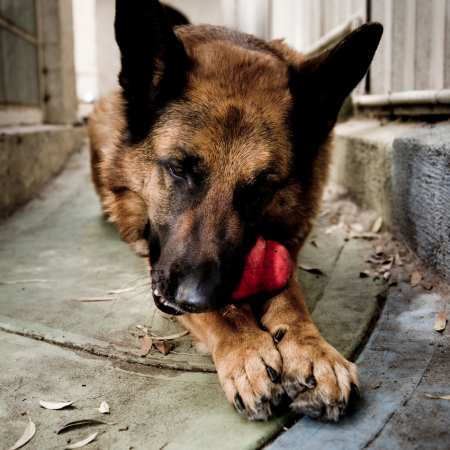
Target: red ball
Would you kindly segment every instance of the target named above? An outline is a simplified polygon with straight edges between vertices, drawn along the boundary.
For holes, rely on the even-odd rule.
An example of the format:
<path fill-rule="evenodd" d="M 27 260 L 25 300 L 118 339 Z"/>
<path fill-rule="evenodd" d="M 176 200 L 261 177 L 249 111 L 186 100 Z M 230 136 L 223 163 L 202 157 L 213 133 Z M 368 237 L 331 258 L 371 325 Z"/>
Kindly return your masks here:
<path fill-rule="evenodd" d="M 231 297 L 236 300 L 244 299 L 250 296 L 261 293 L 273 293 L 285 287 L 291 275 L 293 266 L 288 250 L 278 242 L 269 240 L 259 237 L 254 246 L 247 255 L 242 276 L 240 282 Z"/>

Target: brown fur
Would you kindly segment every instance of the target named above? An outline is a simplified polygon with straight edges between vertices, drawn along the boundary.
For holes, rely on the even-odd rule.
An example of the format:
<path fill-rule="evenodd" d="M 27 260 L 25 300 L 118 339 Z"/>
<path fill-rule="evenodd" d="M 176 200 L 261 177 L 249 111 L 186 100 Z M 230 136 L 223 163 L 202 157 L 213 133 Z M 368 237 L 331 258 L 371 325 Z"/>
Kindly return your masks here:
<path fill-rule="evenodd" d="M 295 174 L 295 157 L 288 118 L 294 102 L 290 81 L 290 69 L 302 67 L 303 57 L 280 41 L 265 43 L 253 37 L 215 27 L 179 27 L 177 33 L 191 62 L 182 98 L 170 102 L 158 118 L 145 139 L 137 143 L 129 143 L 124 137 L 127 127 L 124 100 L 120 91 L 99 102 L 89 122 L 93 179 L 105 213 L 117 227 L 122 238 L 141 254 L 147 254 L 145 229 L 149 217 L 154 227 L 167 226 L 167 217 L 173 217 L 173 183 L 159 163 L 191 151 L 201 162 L 199 169 L 210 184 L 192 204 L 181 203 L 171 226 L 171 237 L 166 244 L 165 255 L 179 254 L 185 246 L 199 235 L 198 243 L 192 251 L 194 260 L 215 259 L 221 239 L 236 243 L 243 239 L 242 219 L 236 212 L 233 201 L 237 188 L 254 183 L 261 172 L 267 172 L 267 181 L 279 186 L 270 201 L 263 209 L 261 222 L 289 249 L 294 260 L 311 228 L 313 219 L 318 210 L 330 160 L 330 128 L 310 130 L 319 144 L 307 164 L 308 181 L 302 182 Z M 261 313 L 256 315 L 249 305 L 229 306 L 221 311 L 182 315 L 180 320 L 198 340 L 206 344 L 214 359 L 220 380 L 229 401 L 250 419 L 267 419 L 285 392 L 291 398 L 291 407 L 297 412 L 337 420 L 347 405 L 352 385 L 358 384 L 356 368 L 323 340 L 310 318 L 297 282 L 294 278 L 284 292 L 266 302 Z M 155 86 L 164 76 L 164 66 L 159 59 L 152 79 Z"/>

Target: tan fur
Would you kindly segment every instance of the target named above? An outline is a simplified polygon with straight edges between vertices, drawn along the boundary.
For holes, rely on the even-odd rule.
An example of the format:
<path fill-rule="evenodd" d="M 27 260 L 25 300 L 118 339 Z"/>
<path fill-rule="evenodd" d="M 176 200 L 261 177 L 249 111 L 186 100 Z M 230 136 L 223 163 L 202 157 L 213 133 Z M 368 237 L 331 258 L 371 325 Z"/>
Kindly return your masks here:
<path fill-rule="evenodd" d="M 156 124 L 149 138 L 137 146 L 127 146 L 121 139 L 125 124 L 123 106 L 120 94 L 116 93 L 98 103 L 89 121 L 93 181 L 99 194 L 104 212 L 117 227 L 122 238 L 142 254 L 146 253 L 143 233 L 148 216 L 157 223 L 167 212 L 170 205 L 167 180 L 159 175 L 155 160 L 172 155 L 182 145 L 195 148 L 207 165 L 216 182 L 195 214 L 202 214 L 203 239 L 210 242 L 203 252 L 213 252 L 215 227 L 226 221 L 228 233 L 239 239 L 238 219 L 230 213 L 233 190 L 239 180 L 251 181 L 256 171 L 276 165 L 279 176 L 288 174 L 292 150 L 285 118 L 293 102 L 288 87 L 287 61 L 297 66 L 303 57 L 278 41 L 260 45 L 259 51 L 246 48 L 221 37 L 220 28 L 179 28 L 178 34 L 191 58 L 196 62 L 188 74 L 185 99 L 169 106 L 162 120 Z M 286 291 L 269 301 L 261 318 L 262 328 L 249 306 L 229 307 L 225 313 L 215 312 L 180 316 L 180 321 L 212 353 L 223 388 L 229 401 L 236 404 L 238 394 L 244 404 L 245 414 L 252 419 L 264 419 L 270 416 L 270 404 L 261 399 L 280 400 L 283 391 L 293 395 L 293 407 L 298 413 L 324 406 L 330 419 L 337 419 L 350 394 L 350 385 L 358 383 L 355 366 L 346 360 L 322 338 L 310 318 L 297 282 L 293 280 Z M 313 219 L 318 210 L 330 160 L 330 143 L 328 139 L 319 151 L 312 168 L 312 188 L 304 193 L 299 184 L 293 183 L 277 193 L 265 212 L 265 217 L 274 220 L 282 217 L 289 234 L 285 243 L 294 259 L 311 228 Z M 252 129 L 246 134 L 236 134 L 231 140 L 224 136 L 221 124 L 233 115 L 233 108 L 237 108 Z M 173 245 L 181 245 L 188 240 L 194 222 L 192 210 L 187 210 L 178 221 Z M 201 127 L 196 127 L 189 115 L 191 111 L 200 116 Z M 284 337 L 276 344 L 273 339 L 279 329 L 286 331 Z M 269 377 L 268 366 L 279 376 L 279 380 Z M 314 376 L 318 386 L 311 386 L 309 376 Z M 270 126 L 270 139 L 265 129 Z"/>

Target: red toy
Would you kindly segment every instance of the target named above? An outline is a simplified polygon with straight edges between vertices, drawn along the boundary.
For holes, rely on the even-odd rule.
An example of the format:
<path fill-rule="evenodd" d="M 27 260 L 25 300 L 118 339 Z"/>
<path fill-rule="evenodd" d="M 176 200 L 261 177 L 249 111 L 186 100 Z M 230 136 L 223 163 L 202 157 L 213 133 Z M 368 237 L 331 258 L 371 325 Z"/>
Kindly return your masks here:
<path fill-rule="evenodd" d="M 259 237 L 254 246 L 246 256 L 245 266 L 242 277 L 238 286 L 232 294 L 233 300 L 239 300 L 262 292 L 273 293 L 285 287 L 291 275 L 293 266 L 288 250 L 278 242 L 269 240 Z"/>

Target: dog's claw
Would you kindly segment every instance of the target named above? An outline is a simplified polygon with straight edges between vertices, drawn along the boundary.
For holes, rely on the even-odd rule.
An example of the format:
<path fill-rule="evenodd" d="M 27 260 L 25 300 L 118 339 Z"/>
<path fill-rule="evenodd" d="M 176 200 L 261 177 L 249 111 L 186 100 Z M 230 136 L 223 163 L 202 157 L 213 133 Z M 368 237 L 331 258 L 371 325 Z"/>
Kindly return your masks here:
<path fill-rule="evenodd" d="M 244 403 L 239 393 L 236 393 L 235 397 L 234 398 L 234 404 L 237 411 L 241 414 L 245 414 L 246 410 Z"/>
<path fill-rule="evenodd" d="M 279 343 L 283 338 L 287 330 L 280 328 L 275 333 L 273 337 L 273 339 L 275 343 Z"/>
<path fill-rule="evenodd" d="M 315 378 L 312 374 L 308 376 L 305 381 L 305 386 L 310 389 L 312 389 L 317 386 L 317 382 Z"/>
<path fill-rule="evenodd" d="M 269 377 L 273 383 L 279 383 L 280 381 L 280 375 L 276 370 L 269 366 L 266 366 L 266 370 L 269 376 Z"/>

